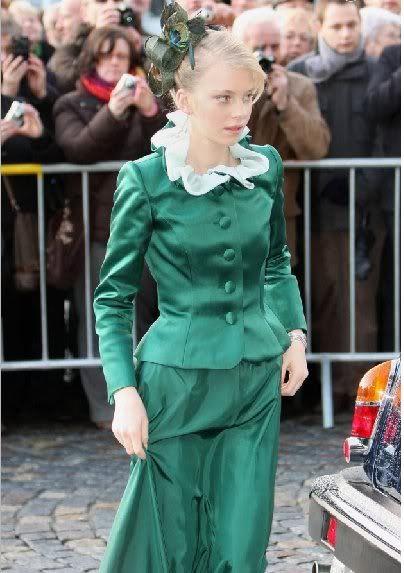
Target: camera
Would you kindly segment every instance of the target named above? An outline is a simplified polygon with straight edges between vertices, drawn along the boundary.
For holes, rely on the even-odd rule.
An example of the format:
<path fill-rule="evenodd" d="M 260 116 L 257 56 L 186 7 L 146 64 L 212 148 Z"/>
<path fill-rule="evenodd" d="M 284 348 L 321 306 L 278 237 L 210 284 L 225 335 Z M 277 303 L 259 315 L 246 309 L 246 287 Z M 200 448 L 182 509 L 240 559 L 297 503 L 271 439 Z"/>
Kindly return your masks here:
<path fill-rule="evenodd" d="M 262 50 L 257 50 L 253 53 L 257 59 L 260 66 L 264 73 L 268 75 L 272 70 L 272 66 L 274 62 L 275 64 L 275 60 L 274 56 L 266 56 Z"/>
<path fill-rule="evenodd" d="M 7 113 L 4 118 L 5 120 L 12 121 L 18 126 L 16 127 L 22 127 L 24 120 L 24 103 L 19 101 L 13 101 L 8 112 Z"/>
<path fill-rule="evenodd" d="M 30 49 L 30 45 L 29 38 L 25 36 L 16 36 L 11 38 L 10 53 L 15 57 L 22 56 L 24 60 L 28 60 L 29 56 Z"/>
<path fill-rule="evenodd" d="M 116 85 L 116 86 L 115 90 L 120 91 L 124 89 L 130 89 L 134 92 L 136 88 L 137 78 L 134 76 L 130 74 L 126 73 L 124 73 L 119 80 Z"/>
<path fill-rule="evenodd" d="M 124 5 L 117 9 L 119 10 L 120 16 L 120 20 L 119 24 L 122 26 L 135 28 L 135 12 L 129 7 Z"/>

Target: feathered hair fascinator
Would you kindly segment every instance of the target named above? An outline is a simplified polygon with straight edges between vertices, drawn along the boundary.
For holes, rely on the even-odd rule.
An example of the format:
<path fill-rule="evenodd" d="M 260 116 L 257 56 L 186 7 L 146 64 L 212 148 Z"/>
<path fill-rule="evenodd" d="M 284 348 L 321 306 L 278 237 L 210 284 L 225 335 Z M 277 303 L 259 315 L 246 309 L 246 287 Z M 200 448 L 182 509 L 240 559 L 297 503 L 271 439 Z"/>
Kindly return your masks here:
<path fill-rule="evenodd" d="M 175 72 L 188 52 L 191 68 L 194 69 L 195 65 L 194 48 L 206 34 L 205 20 L 201 17 L 188 18 L 188 14 L 176 1 L 164 7 L 161 18 L 162 35 L 152 36 L 146 41 L 145 50 L 152 63 L 148 75 L 148 82 L 151 89 L 157 97 L 164 95 L 175 85 Z"/>

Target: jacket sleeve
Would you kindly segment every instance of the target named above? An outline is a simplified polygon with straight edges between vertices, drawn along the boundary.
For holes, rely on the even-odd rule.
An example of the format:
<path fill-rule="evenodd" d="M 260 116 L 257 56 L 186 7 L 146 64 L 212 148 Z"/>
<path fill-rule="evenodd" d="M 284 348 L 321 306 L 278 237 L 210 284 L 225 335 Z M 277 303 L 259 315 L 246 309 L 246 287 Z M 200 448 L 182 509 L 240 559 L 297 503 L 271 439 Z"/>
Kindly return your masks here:
<path fill-rule="evenodd" d="M 59 99 L 56 103 L 53 110 L 55 125 L 56 140 L 58 144 L 64 151 L 67 161 L 80 164 L 93 163 L 101 160 L 103 155 L 107 156 L 113 146 L 122 144 L 122 139 L 127 132 L 128 127 L 126 122 L 115 119 L 107 105 L 103 105 L 87 124 L 84 118 L 79 116 L 67 95 Z"/>
<path fill-rule="evenodd" d="M 297 159 L 306 160 L 313 160 L 320 159 L 327 154 L 330 142 L 330 132 L 328 127 L 320 112 L 316 90 L 311 81 L 301 76 L 301 83 L 304 86 L 299 97 L 291 94 L 288 103 L 287 108 L 279 113 L 279 124 L 295 154 Z"/>
<path fill-rule="evenodd" d="M 401 67 L 397 67 L 392 61 L 392 57 L 389 50 L 385 49 L 382 53 L 377 63 L 375 64 L 365 100 L 365 105 L 369 119 L 373 121 L 384 121 L 400 111 L 401 105 Z"/>
<path fill-rule="evenodd" d="M 118 175 L 113 207 L 111 215 L 110 232 L 105 258 L 100 271 L 100 281 L 95 291 L 94 300 L 94 308 L 101 360 L 107 385 L 108 403 L 114 404 L 113 392 L 127 386 L 136 386 L 133 358 L 133 302 L 138 291 L 146 253 L 152 232 L 152 215 L 147 193 L 143 183 L 139 168 L 133 163 L 126 163 L 121 169 Z"/>
<path fill-rule="evenodd" d="M 284 199 L 283 188 L 283 164 L 279 154 L 273 147 L 268 146 L 273 157 L 277 172 L 274 199 L 270 220 L 270 248 L 265 267 L 264 301 L 275 314 L 283 325 L 286 331 L 297 329 L 307 330 L 299 288 L 295 276 L 291 273 L 290 260 L 290 253 L 286 241 L 285 219 L 283 211 Z"/>

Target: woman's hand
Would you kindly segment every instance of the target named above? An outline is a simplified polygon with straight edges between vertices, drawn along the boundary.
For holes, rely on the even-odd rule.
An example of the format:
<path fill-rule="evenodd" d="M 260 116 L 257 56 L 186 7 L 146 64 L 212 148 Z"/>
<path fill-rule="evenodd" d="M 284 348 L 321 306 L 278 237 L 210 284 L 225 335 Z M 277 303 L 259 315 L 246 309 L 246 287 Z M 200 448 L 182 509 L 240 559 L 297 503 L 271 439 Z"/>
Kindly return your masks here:
<path fill-rule="evenodd" d="M 142 401 L 137 391 L 134 387 L 124 387 L 114 393 L 115 407 L 114 417 L 112 423 L 112 431 L 117 439 L 124 447 L 129 455 L 135 455 L 144 460 L 146 459 L 144 448 L 147 449 L 148 441 L 148 419 L 146 411 Z"/>
<path fill-rule="evenodd" d="M 2 76 L 3 74 L 1 92 L 5 96 L 13 97 L 17 96 L 20 88 L 20 84 L 28 69 L 28 62 L 21 56 L 14 57 L 11 53 L 2 62 Z"/>
<path fill-rule="evenodd" d="M 116 119 L 120 119 L 122 118 L 129 106 L 133 105 L 134 96 L 133 89 L 126 89 L 115 91 L 115 87 L 111 94 L 110 100 L 108 106 L 111 112 Z"/>
<path fill-rule="evenodd" d="M 292 340 L 291 344 L 287 351 L 283 355 L 281 379 L 281 396 L 294 396 L 297 391 L 301 386 L 308 375 L 307 363 L 304 344 L 299 340 Z M 286 373 L 290 373 L 287 381 L 285 381 Z"/>
<path fill-rule="evenodd" d="M 29 87 L 32 93 L 37 99 L 42 99 L 47 95 L 46 78 L 46 71 L 45 67 L 43 63 L 38 57 L 33 54 L 30 54 L 28 62 L 28 66 L 27 77 Z"/>
<path fill-rule="evenodd" d="M 42 136 L 44 131 L 44 127 L 38 112 L 34 107 L 29 104 L 24 103 L 24 124 L 20 127 L 16 127 L 16 134 L 32 138 L 38 138 Z"/>
<path fill-rule="evenodd" d="M 154 109 L 157 114 L 158 109 L 156 100 L 154 95 L 144 78 L 138 78 L 136 85 L 136 90 L 133 99 L 133 104 L 139 109 L 140 113 L 147 115 L 151 115 Z"/>
<path fill-rule="evenodd" d="M 95 25 L 96 28 L 99 28 L 111 25 L 119 25 L 120 21 L 120 14 L 118 9 L 105 4 L 97 7 L 97 13 Z"/>

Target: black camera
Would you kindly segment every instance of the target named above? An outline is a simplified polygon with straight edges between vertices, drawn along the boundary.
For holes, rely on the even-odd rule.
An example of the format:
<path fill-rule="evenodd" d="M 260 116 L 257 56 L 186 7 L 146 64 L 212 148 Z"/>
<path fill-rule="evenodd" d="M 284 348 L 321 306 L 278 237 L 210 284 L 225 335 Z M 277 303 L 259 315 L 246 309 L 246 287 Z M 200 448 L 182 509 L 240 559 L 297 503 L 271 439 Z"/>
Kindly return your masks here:
<path fill-rule="evenodd" d="M 11 38 L 10 53 L 15 57 L 22 56 L 24 60 L 28 60 L 29 58 L 30 46 L 30 42 L 28 37 L 24 36 L 16 36 Z"/>
<path fill-rule="evenodd" d="M 118 10 L 120 14 L 120 25 L 122 26 L 135 28 L 135 14 L 133 10 L 129 7 L 125 6 L 118 9 Z"/>
<path fill-rule="evenodd" d="M 264 72 L 265 74 L 269 75 L 271 72 L 273 63 L 275 63 L 275 59 L 274 56 L 266 56 L 262 50 L 257 50 L 253 53 L 257 59 L 260 66 Z"/>

